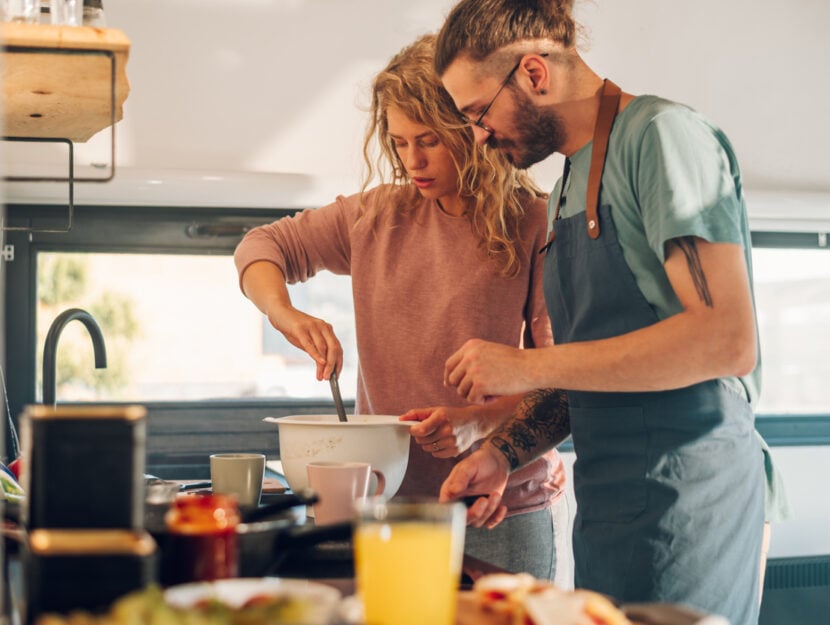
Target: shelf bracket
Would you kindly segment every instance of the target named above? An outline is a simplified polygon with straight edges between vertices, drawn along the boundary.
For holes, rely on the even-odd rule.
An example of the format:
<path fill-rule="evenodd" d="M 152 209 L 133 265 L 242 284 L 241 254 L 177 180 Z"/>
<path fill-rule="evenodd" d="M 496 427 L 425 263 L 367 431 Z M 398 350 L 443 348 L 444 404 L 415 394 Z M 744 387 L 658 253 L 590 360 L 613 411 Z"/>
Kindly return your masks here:
<path fill-rule="evenodd" d="M 68 182 L 68 211 L 66 227 L 57 229 L 46 228 L 42 229 L 25 226 L 2 226 L 3 231 L 55 232 L 64 233 L 71 230 L 74 210 L 74 182 L 107 182 L 113 179 L 115 174 L 115 154 L 116 150 L 115 127 L 117 121 L 116 98 L 116 63 L 115 54 L 112 50 L 45 48 L 22 46 L 2 46 L 2 52 L 39 54 L 98 55 L 108 57 L 110 64 L 110 131 L 111 135 L 110 148 L 110 162 L 108 175 L 96 177 L 75 177 L 74 172 L 74 145 L 71 139 L 38 137 L 20 137 L 4 136 L 3 141 L 56 143 L 66 143 L 69 151 L 69 169 L 66 177 L 35 176 L 3 176 L 3 180 L 10 182 Z"/>
<path fill-rule="evenodd" d="M 67 222 L 65 228 L 35 228 L 27 226 L 3 226 L 2 231 L 24 231 L 44 233 L 65 233 L 71 231 L 74 211 L 74 143 L 67 139 L 55 139 L 20 137 L 3 137 L 4 141 L 24 142 L 66 143 L 68 150 L 68 173 L 66 178 L 60 177 L 8 176 L 3 179 L 12 182 L 32 181 L 39 182 L 68 182 L 68 205 Z"/>

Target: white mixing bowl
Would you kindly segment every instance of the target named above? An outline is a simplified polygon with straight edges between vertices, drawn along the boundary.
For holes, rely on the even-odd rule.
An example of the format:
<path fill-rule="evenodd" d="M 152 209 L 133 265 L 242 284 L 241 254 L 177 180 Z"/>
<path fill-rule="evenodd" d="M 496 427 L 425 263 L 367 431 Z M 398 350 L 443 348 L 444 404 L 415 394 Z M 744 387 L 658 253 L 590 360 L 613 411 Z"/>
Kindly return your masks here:
<path fill-rule="evenodd" d="M 367 462 L 383 473 L 386 481 L 384 496 L 391 497 L 396 493 L 402 482 L 408 463 L 410 434 L 409 429 L 413 422 L 400 422 L 396 416 L 374 415 L 348 415 L 348 422 L 340 422 L 336 414 L 328 415 L 301 415 L 281 417 L 268 417 L 263 420 L 278 426 L 280 458 L 286 479 L 291 489 L 296 492 L 308 487 L 306 465 L 313 461 L 348 461 Z"/>

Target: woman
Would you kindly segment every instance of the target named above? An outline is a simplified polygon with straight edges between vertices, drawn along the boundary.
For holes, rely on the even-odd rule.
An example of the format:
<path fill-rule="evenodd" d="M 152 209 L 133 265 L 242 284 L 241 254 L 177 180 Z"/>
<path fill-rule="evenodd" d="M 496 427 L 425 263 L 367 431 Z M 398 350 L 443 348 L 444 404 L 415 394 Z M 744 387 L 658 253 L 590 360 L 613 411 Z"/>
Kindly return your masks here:
<path fill-rule="evenodd" d="M 519 398 L 504 397 L 483 407 L 469 404 L 441 383 L 444 360 L 469 338 L 477 337 L 514 346 L 535 347 L 553 343 L 542 292 L 540 250 L 546 235 L 546 203 L 531 181 L 502 157 L 486 148 L 475 148 L 471 131 L 459 122 L 453 103 L 432 70 L 435 36 L 424 36 L 395 56 L 374 81 L 370 121 L 363 146 L 368 172 L 362 192 L 248 232 L 234 254 L 242 290 L 286 338 L 317 361 L 317 376 L 321 381 L 342 368 L 342 349 L 331 326 L 292 307 L 285 284 L 308 280 L 320 269 L 352 276 L 359 361 L 356 411 L 365 414 L 402 414 L 419 405 L 437 407 L 410 411 L 401 418 L 416 420 L 407 473 L 397 495 L 438 495 L 440 485 L 458 459 L 509 415 Z M 527 571 L 540 578 L 553 579 L 557 556 L 553 538 L 565 539 L 567 518 L 563 466 L 555 451 L 514 475 L 504 496 L 509 516 L 497 529 L 469 528 L 465 552 L 512 571 Z M 386 169 L 391 182 L 368 188 L 376 174 L 381 179 Z M 372 158 L 375 139 L 381 151 Z"/>

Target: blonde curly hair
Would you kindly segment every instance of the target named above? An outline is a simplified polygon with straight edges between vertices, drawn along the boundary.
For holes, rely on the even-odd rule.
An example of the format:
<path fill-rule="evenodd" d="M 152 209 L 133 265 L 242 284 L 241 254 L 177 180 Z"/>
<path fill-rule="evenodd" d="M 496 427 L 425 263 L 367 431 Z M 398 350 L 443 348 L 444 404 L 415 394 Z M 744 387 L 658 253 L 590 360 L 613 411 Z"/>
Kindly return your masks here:
<path fill-rule="evenodd" d="M 520 271 L 520 260 L 516 250 L 520 221 L 524 214 L 524 204 L 532 199 L 546 197 L 526 173 L 516 168 L 498 151 L 476 144 L 471 128 L 462 123 L 453 101 L 442 85 L 434 69 L 435 34 L 421 37 L 393 57 L 388 64 L 374 79 L 369 121 L 364 140 L 363 155 L 368 170 L 362 188 L 364 194 L 376 178 L 388 183 L 380 187 L 378 201 L 373 206 L 403 211 L 411 210 L 419 201 L 419 191 L 412 183 L 389 135 L 387 116 L 389 108 L 395 107 L 414 122 L 431 128 L 450 153 L 458 174 L 459 195 L 466 205 L 465 213 L 475 233 L 491 258 L 500 265 L 500 272 L 507 277 L 514 277 Z M 363 205 L 363 218 L 375 219 L 378 209 Z"/>

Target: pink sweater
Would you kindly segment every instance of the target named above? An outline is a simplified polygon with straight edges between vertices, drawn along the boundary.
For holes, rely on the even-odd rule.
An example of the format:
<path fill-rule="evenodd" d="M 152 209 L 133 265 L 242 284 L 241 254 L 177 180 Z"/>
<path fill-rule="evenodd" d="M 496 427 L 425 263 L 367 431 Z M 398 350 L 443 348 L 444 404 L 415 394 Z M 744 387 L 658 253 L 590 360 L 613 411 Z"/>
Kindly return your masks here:
<path fill-rule="evenodd" d="M 503 278 L 473 235 L 467 218 L 447 215 L 435 201 L 421 199 L 411 214 L 381 208 L 374 230 L 366 220 L 359 221 L 358 195 L 348 197 L 338 196 L 335 202 L 321 208 L 311 209 L 250 231 L 236 248 L 235 259 L 240 278 L 250 263 L 266 260 L 279 266 L 289 283 L 303 282 L 323 269 L 352 276 L 357 344 L 359 355 L 356 414 L 401 414 L 412 408 L 465 405 L 465 401 L 443 383 L 444 361 L 470 337 L 512 345 L 530 347 L 552 344 L 552 337 L 542 289 L 542 256 L 537 253 L 546 241 L 546 206 L 543 200 L 526 207 L 519 244 L 522 272 L 512 279 Z M 549 505 L 563 492 L 565 470 L 555 450 L 512 475 L 504 499 L 511 514 L 541 509 Z M 435 459 L 412 442 L 408 469 L 398 495 L 436 495 L 456 459 Z M 375 190 L 367 192 L 367 204 L 376 200 Z"/>

